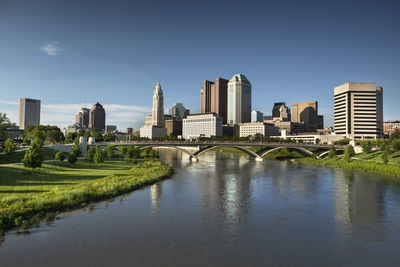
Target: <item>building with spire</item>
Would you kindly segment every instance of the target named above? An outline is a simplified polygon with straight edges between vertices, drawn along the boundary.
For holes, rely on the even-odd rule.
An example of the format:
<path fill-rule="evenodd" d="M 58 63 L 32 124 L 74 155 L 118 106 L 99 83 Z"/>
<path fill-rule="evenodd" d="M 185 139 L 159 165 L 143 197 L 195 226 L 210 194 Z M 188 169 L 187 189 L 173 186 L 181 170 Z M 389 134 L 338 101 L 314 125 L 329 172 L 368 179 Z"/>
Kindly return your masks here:
<path fill-rule="evenodd" d="M 153 97 L 153 101 L 152 114 L 147 116 L 145 125 L 140 128 L 140 137 L 145 137 L 151 139 L 155 137 L 165 137 L 167 133 L 167 129 L 165 128 L 164 111 L 164 105 L 163 92 L 161 87 L 160 82 L 158 82 L 154 91 Z"/>

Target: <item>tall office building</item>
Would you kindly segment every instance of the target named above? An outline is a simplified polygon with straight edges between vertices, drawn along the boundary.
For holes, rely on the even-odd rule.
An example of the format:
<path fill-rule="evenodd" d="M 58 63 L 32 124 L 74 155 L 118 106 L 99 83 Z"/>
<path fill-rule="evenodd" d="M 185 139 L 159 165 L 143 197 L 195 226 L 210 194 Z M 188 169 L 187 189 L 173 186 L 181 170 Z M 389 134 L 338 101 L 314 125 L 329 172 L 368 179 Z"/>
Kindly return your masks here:
<path fill-rule="evenodd" d="M 228 99 L 227 112 L 228 110 L 227 119 L 227 123 L 231 125 L 247 122 L 251 122 L 251 84 L 247 78 L 242 74 L 237 74 L 230 79 L 228 83 Z"/>
<path fill-rule="evenodd" d="M 272 118 L 279 118 L 280 116 L 280 110 L 281 106 L 286 106 L 285 103 L 286 102 L 277 102 L 276 104 L 275 102 L 272 110 Z"/>
<path fill-rule="evenodd" d="M 190 114 L 190 110 L 185 108 L 182 103 L 175 103 L 169 110 L 169 115 L 171 115 L 175 121 L 180 121 L 184 118 L 186 118 L 186 116 Z"/>
<path fill-rule="evenodd" d="M 263 113 L 259 111 L 253 110 L 251 114 L 251 122 L 262 122 L 264 121 L 263 114 Z"/>
<path fill-rule="evenodd" d="M 161 88 L 160 82 L 157 82 L 153 97 L 152 119 L 152 125 L 155 126 L 164 127 L 164 104 L 163 106 L 164 101 L 163 96 L 163 92 Z"/>
<path fill-rule="evenodd" d="M 88 128 L 89 126 L 89 116 L 90 110 L 87 108 L 81 108 L 76 114 L 76 124 L 78 124 L 82 127 Z"/>
<path fill-rule="evenodd" d="M 98 102 L 90 109 L 89 116 L 89 128 L 98 129 L 96 130 L 104 131 L 105 129 L 105 111 L 102 105 Z"/>
<path fill-rule="evenodd" d="M 381 138 L 383 135 L 383 88 L 375 83 L 365 83 L 349 82 L 334 88 L 334 117 L 335 133 L 345 135 L 353 140 L 362 139 Z"/>
<path fill-rule="evenodd" d="M 226 124 L 227 120 L 227 90 L 228 80 L 218 77 L 217 76 L 215 83 L 210 81 L 204 80 L 203 85 L 201 91 L 201 113 L 207 113 L 214 112 L 223 119 L 223 123 Z"/>
<path fill-rule="evenodd" d="M 307 132 L 314 132 L 319 129 L 318 108 L 318 101 L 306 101 L 308 102 L 304 102 L 294 103 L 292 105 L 292 121 L 295 122 L 304 122 L 305 130 Z"/>
<path fill-rule="evenodd" d="M 23 130 L 28 126 L 36 126 L 40 125 L 40 115 L 41 101 L 39 100 L 27 98 L 20 98 L 19 101 L 19 129 Z"/>

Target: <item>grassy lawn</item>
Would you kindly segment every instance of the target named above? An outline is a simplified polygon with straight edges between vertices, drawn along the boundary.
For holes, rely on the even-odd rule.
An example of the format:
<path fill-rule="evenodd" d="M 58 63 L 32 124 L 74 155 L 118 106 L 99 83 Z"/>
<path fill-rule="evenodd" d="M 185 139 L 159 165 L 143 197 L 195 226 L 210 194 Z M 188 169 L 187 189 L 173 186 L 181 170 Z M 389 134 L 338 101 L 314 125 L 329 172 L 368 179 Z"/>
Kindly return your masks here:
<path fill-rule="evenodd" d="M 15 151 L 9 156 L 2 154 L 0 156 L 0 164 L 20 163 L 21 163 L 26 151 Z M 54 154 L 58 151 L 44 147 L 41 149 L 41 153 L 44 158 L 44 160 L 47 160 L 54 159 Z M 66 156 L 68 155 L 66 154 L 65 154 Z M 0 174 L 1 176 L 1 172 Z"/>
<path fill-rule="evenodd" d="M 120 159 L 109 160 L 98 165 L 80 159 L 74 164 L 64 162 L 59 166 L 54 162 L 47 163 L 37 171 L 37 175 L 33 176 L 29 170 L 20 165 L 0 166 L 0 232 L 13 227 L 21 227 L 28 229 L 34 225 L 38 225 L 43 218 L 49 219 L 54 218 L 56 213 L 73 208 L 84 206 L 93 201 L 97 201 L 120 195 L 169 177 L 173 172 L 172 168 L 158 160 L 139 160 L 137 164 L 128 163 Z"/>
<path fill-rule="evenodd" d="M 91 163 L 85 160 L 78 160 L 75 164 L 71 164 L 66 161 L 61 163 L 57 162 L 48 162 L 43 164 L 42 167 L 37 169 L 34 176 L 32 176 L 31 169 L 26 168 L 22 165 L 12 165 L 0 166 L 0 200 L 11 195 L 20 197 L 24 197 L 28 194 L 46 192 L 55 186 L 67 186 L 107 176 L 122 170 L 129 170 L 133 165 L 128 165 L 125 160 L 119 159 L 114 160 L 107 160 L 103 163 L 99 164 Z"/>

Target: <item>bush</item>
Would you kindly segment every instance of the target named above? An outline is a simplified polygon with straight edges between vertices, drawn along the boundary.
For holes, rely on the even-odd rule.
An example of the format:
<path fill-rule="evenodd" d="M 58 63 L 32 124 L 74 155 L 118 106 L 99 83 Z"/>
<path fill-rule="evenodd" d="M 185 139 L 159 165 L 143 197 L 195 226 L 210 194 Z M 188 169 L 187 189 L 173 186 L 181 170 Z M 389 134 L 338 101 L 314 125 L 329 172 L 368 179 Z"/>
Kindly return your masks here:
<path fill-rule="evenodd" d="M 89 148 L 88 152 L 87 150 L 86 159 L 89 160 L 91 162 L 93 162 L 94 158 L 94 157 L 96 150 L 94 147 L 90 147 L 92 148 Z"/>
<path fill-rule="evenodd" d="M 55 159 L 59 161 L 60 162 L 64 161 L 65 159 L 64 153 L 60 151 L 58 151 L 55 155 Z"/>
<path fill-rule="evenodd" d="M 76 162 L 77 160 L 77 155 L 73 152 L 72 151 L 69 155 L 68 160 L 68 162 L 72 164 Z"/>
<path fill-rule="evenodd" d="M 382 156 L 382 160 L 384 164 L 387 164 L 388 163 L 388 159 L 389 151 L 387 150 L 383 152 Z"/>
<path fill-rule="evenodd" d="M 150 152 L 149 156 L 154 159 L 154 158 L 158 158 L 159 156 L 158 152 L 157 151 L 152 149 Z"/>
<path fill-rule="evenodd" d="M 396 151 L 400 151 L 400 140 L 394 140 L 390 142 L 392 143 L 391 144 L 394 150 Z"/>
<path fill-rule="evenodd" d="M 351 139 L 349 138 L 343 138 L 345 139 L 341 139 L 335 142 L 334 144 L 341 145 L 348 145 L 350 143 Z"/>
<path fill-rule="evenodd" d="M 95 163 L 99 163 L 104 162 L 104 155 L 102 150 L 101 147 L 97 146 L 96 147 L 94 157 L 94 161 Z"/>

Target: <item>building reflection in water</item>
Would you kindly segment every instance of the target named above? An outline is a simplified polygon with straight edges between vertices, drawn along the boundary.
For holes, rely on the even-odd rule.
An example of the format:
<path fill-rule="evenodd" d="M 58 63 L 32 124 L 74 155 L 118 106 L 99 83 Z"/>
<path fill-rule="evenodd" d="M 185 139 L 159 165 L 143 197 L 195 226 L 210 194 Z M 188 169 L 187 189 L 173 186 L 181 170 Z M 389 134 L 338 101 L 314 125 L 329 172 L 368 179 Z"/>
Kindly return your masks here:
<path fill-rule="evenodd" d="M 251 190 L 251 173 L 253 165 L 258 163 L 250 161 L 239 154 L 210 152 L 204 155 L 202 159 L 208 167 L 204 172 L 200 181 L 201 192 L 202 196 L 202 202 L 203 212 L 207 213 L 210 207 L 217 209 L 218 219 L 224 221 L 224 229 L 230 231 L 236 231 L 240 229 L 243 224 L 249 209 L 249 205 Z M 214 213 L 214 211 L 209 212 Z"/>
<path fill-rule="evenodd" d="M 158 183 L 151 185 L 150 189 L 151 197 L 152 210 L 155 212 L 157 211 L 160 203 L 160 199 L 162 192 L 162 182 L 158 182 Z"/>
<path fill-rule="evenodd" d="M 382 234 L 379 230 L 379 225 L 381 225 L 385 217 L 384 192 L 384 186 L 375 180 L 372 181 L 365 177 L 359 177 L 359 173 L 343 170 L 335 170 L 335 219 L 338 230 L 344 232 L 344 234 L 350 234 L 361 226 L 370 227 L 374 229 L 374 232 L 371 231 L 369 237 L 373 239 L 382 238 Z"/>

